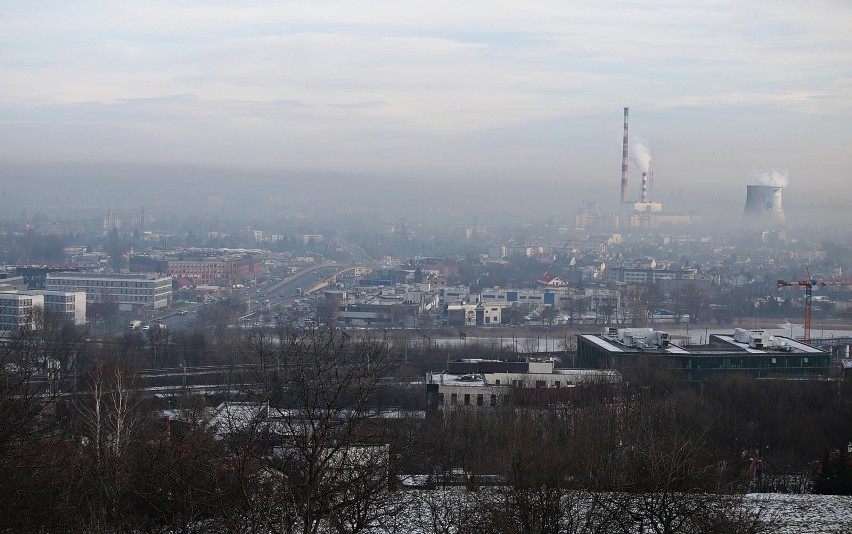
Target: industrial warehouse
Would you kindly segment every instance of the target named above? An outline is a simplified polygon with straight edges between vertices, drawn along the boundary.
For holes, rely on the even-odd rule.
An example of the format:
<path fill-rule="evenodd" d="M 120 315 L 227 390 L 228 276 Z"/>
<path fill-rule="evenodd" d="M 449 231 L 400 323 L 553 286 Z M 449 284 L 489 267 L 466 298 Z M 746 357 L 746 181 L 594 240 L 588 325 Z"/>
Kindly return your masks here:
<path fill-rule="evenodd" d="M 581 366 L 586 368 L 623 370 L 648 365 L 652 359 L 658 359 L 672 368 L 682 370 L 686 381 L 700 382 L 717 373 L 746 373 L 757 378 L 795 378 L 828 377 L 831 365 L 831 353 L 787 337 L 769 335 L 762 329 L 749 330 L 738 328 L 730 335 L 710 334 L 707 344 L 680 346 L 672 342 L 668 333 L 646 328 L 609 328 L 601 335 L 584 334 L 577 336 L 577 359 Z"/>

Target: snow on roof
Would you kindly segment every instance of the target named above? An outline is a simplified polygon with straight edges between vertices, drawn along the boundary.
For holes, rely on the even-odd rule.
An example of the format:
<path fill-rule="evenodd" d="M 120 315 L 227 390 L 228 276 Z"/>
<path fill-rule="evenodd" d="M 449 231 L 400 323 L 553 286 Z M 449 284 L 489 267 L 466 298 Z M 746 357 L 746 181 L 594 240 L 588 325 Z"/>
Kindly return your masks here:
<path fill-rule="evenodd" d="M 485 381 L 484 376 L 480 374 L 464 374 L 464 375 L 445 373 L 430 373 L 430 378 L 429 383 L 445 385 L 464 386 L 485 386 Z"/>
<path fill-rule="evenodd" d="M 611 352 L 624 352 L 623 349 L 595 335 L 582 335 L 583 338 L 594 343 L 599 346 Z"/>
<path fill-rule="evenodd" d="M 762 349 L 755 348 L 751 348 L 747 342 L 738 342 L 731 336 L 719 334 L 714 334 L 714 336 L 721 340 L 743 349 L 749 353 L 756 354 L 764 354 L 781 352 L 782 349 L 769 345 Z M 801 342 L 790 338 L 780 336 L 776 336 L 776 339 L 783 339 L 787 346 L 791 347 L 794 352 L 815 353 L 823 353 L 824 351 Z"/>

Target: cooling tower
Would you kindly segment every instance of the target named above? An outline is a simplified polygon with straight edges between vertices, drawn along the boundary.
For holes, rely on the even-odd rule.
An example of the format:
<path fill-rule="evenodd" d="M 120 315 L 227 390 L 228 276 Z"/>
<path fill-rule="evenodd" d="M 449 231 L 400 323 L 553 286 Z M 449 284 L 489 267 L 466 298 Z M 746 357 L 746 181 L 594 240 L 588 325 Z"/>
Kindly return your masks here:
<path fill-rule="evenodd" d="M 754 185 L 747 185 L 747 196 L 743 215 L 744 219 L 751 221 L 771 224 L 776 225 L 783 225 L 787 222 L 783 211 L 782 198 L 782 188 L 776 186 Z"/>

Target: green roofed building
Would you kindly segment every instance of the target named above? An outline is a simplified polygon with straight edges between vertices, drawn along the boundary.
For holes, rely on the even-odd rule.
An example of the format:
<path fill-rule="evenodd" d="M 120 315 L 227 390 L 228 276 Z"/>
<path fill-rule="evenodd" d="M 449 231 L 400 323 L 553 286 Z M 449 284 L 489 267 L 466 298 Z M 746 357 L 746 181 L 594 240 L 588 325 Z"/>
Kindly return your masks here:
<path fill-rule="evenodd" d="M 769 335 L 765 330 L 749 330 L 738 328 L 731 334 L 711 334 L 706 345 L 679 345 L 672 342 L 668 333 L 646 328 L 609 328 L 602 335 L 584 334 L 577 336 L 577 362 L 584 368 L 624 370 L 645 365 L 653 358 L 661 359 L 672 368 L 682 370 L 687 381 L 702 381 L 711 375 L 721 373 L 745 373 L 758 378 L 791 378 L 828 377 L 831 366 L 831 354 L 791 338 Z"/>

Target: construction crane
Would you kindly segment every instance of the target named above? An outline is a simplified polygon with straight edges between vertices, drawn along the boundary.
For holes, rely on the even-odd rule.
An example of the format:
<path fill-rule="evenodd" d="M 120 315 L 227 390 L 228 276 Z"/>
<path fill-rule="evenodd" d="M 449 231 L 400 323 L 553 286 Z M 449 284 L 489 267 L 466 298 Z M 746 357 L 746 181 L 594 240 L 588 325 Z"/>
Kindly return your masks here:
<path fill-rule="evenodd" d="M 815 286 L 831 286 L 852 285 L 852 280 L 821 280 L 810 277 L 810 273 L 808 273 L 808 278 L 796 281 L 791 281 L 777 280 L 777 286 L 779 289 L 784 287 L 799 286 L 805 288 L 804 324 L 804 336 L 803 340 L 807 345 L 810 341 L 811 337 L 812 307 L 812 291 Z"/>
<path fill-rule="evenodd" d="M 570 234 L 566 242 L 558 252 L 554 254 L 553 259 L 550 263 L 540 279 L 545 279 L 550 273 L 550 271 L 560 255 L 564 252 L 577 236 L 584 232 L 581 229 Z"/>

